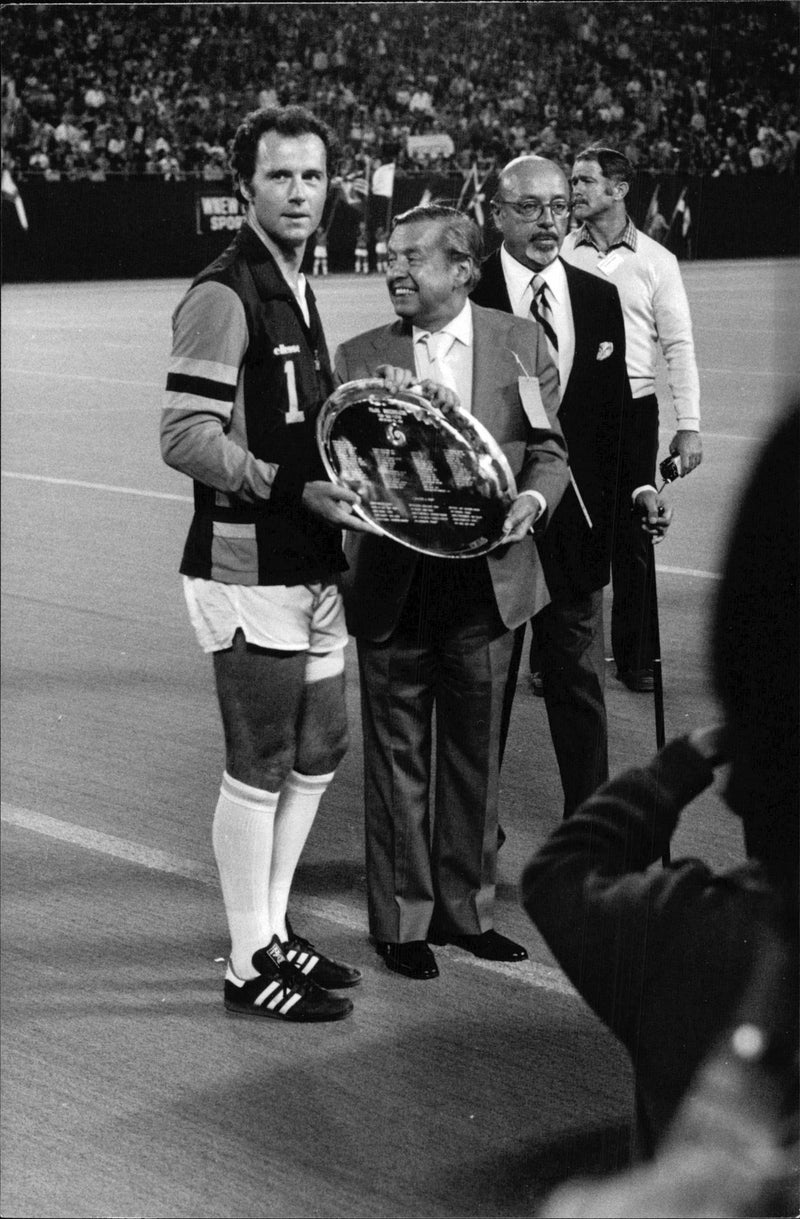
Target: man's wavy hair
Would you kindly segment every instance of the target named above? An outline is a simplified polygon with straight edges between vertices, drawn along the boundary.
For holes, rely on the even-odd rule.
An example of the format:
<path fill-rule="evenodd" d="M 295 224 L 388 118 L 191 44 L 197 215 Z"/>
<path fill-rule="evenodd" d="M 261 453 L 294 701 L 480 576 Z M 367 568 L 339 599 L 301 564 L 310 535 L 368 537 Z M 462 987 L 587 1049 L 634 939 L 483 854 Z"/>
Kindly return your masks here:
<path fill-rule="evenodd" d="M 337 171 L 340 153 L 338 138 L 329 126 L 304 107 L 294 105 L 285 107 L 262 108 L 251 112 L 244 118 L 235 135 L 231 153 L 230 166 L 237 185 L 240 177 L 244 182 L 250 182 L 254 174 L 259 143 L 263 135 L 273 131 L 282 136 L 294 138 L 311 134 L 319 137 L 325 147 L 327 172 L 329 178 Z"/>
<path fill-rule="evenodd" d="M 583 160 L 593 161 L 598 164 L 604 177 L 613 182 L 625 182 L 630 188 L 635 178 L 635 169 L 628 157 L 616 150 L 601 146 L 593 145 L 577 153 L 574 159 L 577 162 Z"/>
<path fill-rule="evenodd" d="M 466 291 L 471 292 L 480 280 L 480 269 L 483 256 L 483 238 L 477 224 L 468 216 L 454 208 L 438 202 L 414 207 L 394 217 L 391 223 L 391 232 L 401 225 L 416 223 L 437 222 L 440 226 L 442 243 L 446 254 L 452 262 L 469 260 L 471 269 Z"/>

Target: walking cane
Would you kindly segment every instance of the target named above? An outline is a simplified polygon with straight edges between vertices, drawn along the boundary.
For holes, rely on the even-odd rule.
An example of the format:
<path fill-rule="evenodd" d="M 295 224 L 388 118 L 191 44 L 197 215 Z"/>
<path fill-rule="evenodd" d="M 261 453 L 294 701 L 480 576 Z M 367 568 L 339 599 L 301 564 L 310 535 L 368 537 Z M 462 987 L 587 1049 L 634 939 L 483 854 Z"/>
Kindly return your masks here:
<path fill-rule="evenodd" d="M 665 745 L 665 728 L 662 667 L 656 575 L 654 549 L 651 545 L 648 556 L 647 588 L 648 606 L 650 622 L 650 632 L 653 654 L 653 672 L 655 727 L 657 751 Z"/>
<path fill-rule="evenodd" d="M 650 545 L 648 553 L 648 568 L 646 576 L 646 600 L 653 654 L 653 676 L 655 727 L 657 751 L 661 750 L 665 743 L 665 728 L 662 667 L 654 543 Z M 679 477 L 679 470 L 675 458 L 670 456 L 659 465 L 659 470 L 664 480 L 659 492 L 670 482 Z M 670 862 L 670 847 L 668 842 L 662 854 L 662 865 L 667 866 Z"/>
<path fill-rule="evenodd" d="M 653 658 L 653 677 L 655 728 L 657 751 L 661 750 L 665 743 L 665 727 L 662 666 L 654 547 L 651 544 L 648 554 L 645 591 Z M 662 865 L 667 866 L 670 862 L 670 847 L 668 843 L 662 854 Z"/>

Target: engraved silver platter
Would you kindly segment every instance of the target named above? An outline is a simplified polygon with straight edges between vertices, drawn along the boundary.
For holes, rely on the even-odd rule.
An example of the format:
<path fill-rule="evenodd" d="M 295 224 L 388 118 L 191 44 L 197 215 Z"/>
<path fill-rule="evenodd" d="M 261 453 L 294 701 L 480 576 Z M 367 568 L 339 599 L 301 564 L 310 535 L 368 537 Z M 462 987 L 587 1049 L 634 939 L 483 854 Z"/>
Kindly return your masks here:
<path fill-rule="evenodd" d="M 317 421 L 318 446 L 330 479 L 357 492 L 361 498 L 357 510 L 386 536 L 421 553 L 440 557 L 467 558 L 484 554 L 500 543 L 502 524 L 517 493 L 514 477 L 504 453 L 487 429 L 471 415 L 460 410 L 443 413 L 413 390 L 390 391 L 380 379 L 365 379 L 345 383 L 325 402 Z"/>

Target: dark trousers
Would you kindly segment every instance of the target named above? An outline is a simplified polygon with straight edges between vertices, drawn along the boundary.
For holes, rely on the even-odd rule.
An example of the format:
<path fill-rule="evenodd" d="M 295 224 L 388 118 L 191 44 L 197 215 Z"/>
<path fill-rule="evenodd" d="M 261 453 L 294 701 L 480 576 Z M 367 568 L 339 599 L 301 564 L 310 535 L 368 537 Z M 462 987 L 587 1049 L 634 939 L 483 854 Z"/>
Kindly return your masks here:
<path fill-rule="evenodd" d="M 608 738 L 604 688 L 605 673 L 602 589 L 587 594 L 557 597 L 531 621 L 531 668 L 541 672 L 548 720 L 564 793 L 564 817 L 568 816 L 608 778 Z M 501 732 L 501 757 L 505 747 L 518 671 L 523 651 L 525 626 L 516 631 L 504 705 L 503 726 Z"/>
<path fill-rule="evenodd" d="M 629 496 L 620 498 L 614 526 L 612 546 L 612 581 L 613 597 L 611 619 L 611 645 L 618 672 L 653 668 L 654 642 L 651 629 L 652 611 L 649 601 L 654 586 L 648 576 L 648 565 L 651 561 L 652 540 L 641 528 L 640 521 L 632 515 Z M 630 426 L 634 431 L 640 453 L 644 452 L 654 482 L 658 448 L 658 404 L 655 395 L 634 401 L 630 417 Z"/>
<path fill-rule="evenodd" d="M 374 938 L 392 942 L 426 939 L 432 922 L 450 933 L 478 934 L 493 927 L 496 868 L 500 725 L 513 637 L 500 620 L 485 559 L 458 561 L 421 559 L 397 629 L 384 644 L 358 639 L 364 745 L 366 849 L 369 926 Z M 435 787 L 430 808 L 435 737 Z"/>

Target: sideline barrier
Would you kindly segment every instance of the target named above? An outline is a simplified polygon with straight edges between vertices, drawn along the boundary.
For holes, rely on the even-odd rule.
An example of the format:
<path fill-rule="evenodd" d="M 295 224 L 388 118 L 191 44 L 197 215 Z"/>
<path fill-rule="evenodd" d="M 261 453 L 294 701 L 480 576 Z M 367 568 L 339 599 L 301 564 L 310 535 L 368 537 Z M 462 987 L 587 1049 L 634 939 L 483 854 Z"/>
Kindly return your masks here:
<path fill-rule="evenodd" d="M 2 279 L 11 282 L 193 276 L 226 247 L 240 221 L 235 197 L 226 182 L 167 182 L 155 177 L 130 177 L 103 182 L 23 180 L 18 184 L 29 222 L 27 233 L 22 229 L 12 202 L 2 199 Z M 684 242 L 678 216 L 666 243 L 680 258 L 713 259 L 800 255 L 800 177 L 793 175 L 750 174 L 733 177 L 688 178 L 640 176 L 631 195 L 631 210 L 635 221 L 641 225 L 657 182 L 660 208 L 668 223 L 683 188 L 691 214 L 691 227 Z M 330 199 L 326 216 L 332 216 L 328 246 L 330 272 L 351 271 L 359 215 L 340 200 Z M 397 177 L 391 209 L 394 215 L 417 203 L 427 185 L 435 197 L 455 204 L 464 185 L 461 176 L 433 179 L 423 176 Z M 369 201 L 369 230 L 388 218 L 388 200 L 373 196 Z M 488 246 L 497 243 L 487 207 L 495 186 L 491 178 L 485 184 L 483 205 Z"/>

